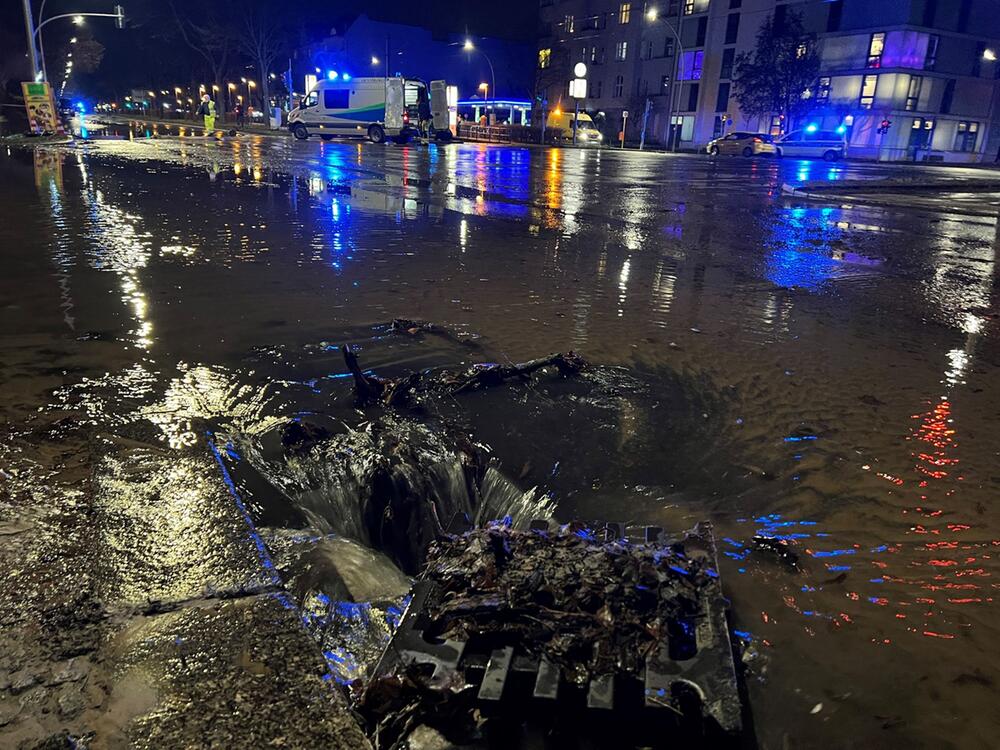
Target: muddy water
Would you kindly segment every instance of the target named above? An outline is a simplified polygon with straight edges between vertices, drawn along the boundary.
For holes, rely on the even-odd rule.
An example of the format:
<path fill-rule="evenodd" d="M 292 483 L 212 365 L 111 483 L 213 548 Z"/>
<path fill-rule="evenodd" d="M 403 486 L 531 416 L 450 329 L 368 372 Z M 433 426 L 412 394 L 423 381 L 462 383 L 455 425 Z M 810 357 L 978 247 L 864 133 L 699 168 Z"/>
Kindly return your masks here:
<path fill-rule="evenodd" d="M 508 480 L 551 497 L 556 518 L 610 518 L 682 529 L 705 517 L 716 523 L 736 629 L 747 643 L 750 694 L 762 747 L 990 747 L 997 731 L 997 494 L 1000 484 L 997 228 L 992 220 L 948 214 L 944 205 L 907 210 L 784 203 L 781 182 L 868 175 L 873 167 L 480 147 L 400 148 L 263 139 L 142 138 L 64 151 L 4 154 L 0 159 L 2 351 L 0 411 L 14 433 L 42 413 L 73 414 L 114 447 L 96 442 L 97 490 L 107 501 L 154 463 L 163 488 L 122 492 L 124 506 L 104 515 L 93 577 L 103 598 L 190 597 L 201 585 L 267 586 L 269 576 L 251 570 L 238 521 L 208 505 L 205 466 L 224 467 L 258 536 L 250 554 L 284 571 L 290 548 L 324 538 L 287 482 L 267 468 L 281 424 L 302 417 L 344 432 L 372 417 L 355 411 L 337 345 L 356 343 L 365 366 L 383 374 L 474 361 L 516 361 L 572 347 L 597 365 L 588 378 L 471 395 L 443 411 L 489 449 Z M 356 570 L 390 570 L 364 550 L 337 553 L 341 532 L 308 553 L 340 565 L 334 599 L 375 601 L 369 610 L 337 609 L 340 619 L 375 618 L 377 626 L 331 646 L 330 657 L 365 657 L 398 612 L 399 576 L 384 571 L 385 591 Z M 24 462 L 57 470 L 64 459 L 43 439 L 6 455 L 10 487 L 17 486 Z M 391 338 L 380 325 L 397 316 L 436 321 L 460 340 Z M 760 532 L 792 540 L 802 560 L 798 573 L 749 548 Z M 141 545 L 123 522 L 137 507 L 161 511 Z M 305 609 L 320 617 L 326 604 L 314 586 Z M 138 559 L 159 561 L 147 577 L 128 573 Z"/>

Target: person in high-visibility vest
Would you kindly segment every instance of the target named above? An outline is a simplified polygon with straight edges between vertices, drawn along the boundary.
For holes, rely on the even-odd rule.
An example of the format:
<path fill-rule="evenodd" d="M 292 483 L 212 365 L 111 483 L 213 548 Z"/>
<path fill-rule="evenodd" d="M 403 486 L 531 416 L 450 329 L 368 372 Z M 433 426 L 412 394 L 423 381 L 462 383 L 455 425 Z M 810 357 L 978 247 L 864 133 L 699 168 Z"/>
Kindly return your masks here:
<path fill-rule="evenodd" d="M 198 110 L 198 114 L 203 115 L 204 121 L 205 133 L 206 137 L 210 136 L 213 132 L 215 127 L 216 112 L 214 102 L 207 93 L 202 96 L 202 100 Z"/>

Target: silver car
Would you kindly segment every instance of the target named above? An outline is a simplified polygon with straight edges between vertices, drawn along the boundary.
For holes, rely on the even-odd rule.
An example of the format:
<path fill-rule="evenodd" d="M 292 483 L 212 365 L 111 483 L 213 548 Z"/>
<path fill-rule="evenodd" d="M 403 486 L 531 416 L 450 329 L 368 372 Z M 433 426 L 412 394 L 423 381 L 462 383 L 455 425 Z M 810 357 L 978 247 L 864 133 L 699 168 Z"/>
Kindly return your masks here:
<path fill-rule="evenodd" d="M 790 132 L 778 139 L 775 145 L 778 156 L 817 158 L 822 158 L 827 161 L 834 161 L 844 158 L 847 153 L 847 142 L 844 135 L 838 132 L 813 129 L 808 127 Z"/>

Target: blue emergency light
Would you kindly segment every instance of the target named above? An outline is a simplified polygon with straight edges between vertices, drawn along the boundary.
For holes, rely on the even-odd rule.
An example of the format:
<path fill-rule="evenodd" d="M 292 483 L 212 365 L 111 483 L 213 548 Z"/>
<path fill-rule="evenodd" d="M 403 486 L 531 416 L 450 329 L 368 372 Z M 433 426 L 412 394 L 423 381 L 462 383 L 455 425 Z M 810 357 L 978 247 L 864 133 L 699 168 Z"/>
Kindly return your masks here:
<path fill-rule="evenodd" d="M 815 132 L 818 130 L 818 126 L 815 124 L 809 124 L 806 128 L 806 132 L 811 133 Z"/>
<path fill-rule="evenodd" d="M 337 79 L 338 75 L 337 71 L 331 70 L 327 72 L 327 78 L 332 81 Z"/>

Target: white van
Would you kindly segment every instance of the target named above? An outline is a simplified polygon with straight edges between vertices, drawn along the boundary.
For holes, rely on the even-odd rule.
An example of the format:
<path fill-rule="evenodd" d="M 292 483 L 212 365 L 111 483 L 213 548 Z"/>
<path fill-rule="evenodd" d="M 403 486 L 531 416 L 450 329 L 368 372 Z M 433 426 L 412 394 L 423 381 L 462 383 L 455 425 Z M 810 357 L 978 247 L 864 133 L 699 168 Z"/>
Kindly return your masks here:
<path fill-rule="evenodd" d="M 422 81 L 411 79 L 381 78 L 354 78 L 321 81 L 288 115 L 288 127 L 297 139 L 303 140 L 315 133 L 326 139 L 339 135 L 366 135 L 373 143 L 383 143 L 387 137 L 403 142 L 419 134 L 419 122 L 432 120 L 427 87 Z M 436 122 L 431 125 L 435 130 L 448 130 L 446 110 L 443 128 L 437 128 Z"/>
<path fill-rule="evenodd" d="M 818 130 L 814 125 L 802 129 L 790 132 L 776 141 L 775 145 L 778 156 L 817 158 L 822 158 L 828 161 L 834 161 L 845 158 L 847 153 L 847 142 L 844 134 L 834 131 Z"/>

